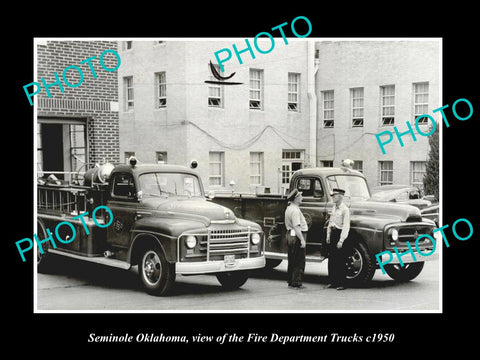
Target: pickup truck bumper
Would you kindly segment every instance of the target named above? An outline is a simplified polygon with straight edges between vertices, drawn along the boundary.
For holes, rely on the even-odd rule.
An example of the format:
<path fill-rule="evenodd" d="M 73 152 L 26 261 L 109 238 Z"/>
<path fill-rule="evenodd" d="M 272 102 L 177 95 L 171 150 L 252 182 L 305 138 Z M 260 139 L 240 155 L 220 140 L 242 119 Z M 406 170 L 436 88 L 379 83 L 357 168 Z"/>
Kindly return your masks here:
<path fill-rule="evenodd" d="M 401 257 L 400 257 L 403 264 L 418 262 L 432 261 L 439 260 L 439 252 L 435 251 L 434 253 L 428 256 L 424 256 L 417 252 L 414 252 L 415 260 L 410 252 L 404 254 L 400 253 Z M 400 264 L 399 258 L 395 252 L 391 250 L 391 254 L 387 253 L 381 255 L 380 261 L 384 264 Z M 426 255 L 429 252 L 425 251 Z"/>
<path fill-rule="evenodd" d="M 237 259 L 233 262 L 219 261 L 197 262 L 176 262 L 176 274 L 198 274 L 211 273 L 254 269 L 261 268 L 265 267 L 265 259 L 264 255 L 259 257 L 243 259 Z"/>

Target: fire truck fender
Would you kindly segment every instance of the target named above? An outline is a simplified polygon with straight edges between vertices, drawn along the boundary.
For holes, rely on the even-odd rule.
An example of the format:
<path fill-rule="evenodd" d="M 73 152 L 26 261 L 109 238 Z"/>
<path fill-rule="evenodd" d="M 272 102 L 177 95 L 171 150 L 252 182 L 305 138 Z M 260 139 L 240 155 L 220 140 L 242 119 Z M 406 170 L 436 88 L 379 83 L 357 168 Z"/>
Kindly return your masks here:
<path fill-rule="evenodd" d="M 135 265 L 139 263 L 142 255 L 144 251 L 147 247 L 159 246 L 165 256 L 166 260 L 170 263 L 175 263 L 176 259 L 176 246 L 171 246 L 172 243 L 176 245 L 176 238 L 168 235 L 159 233 L 147 232 L 140 231 L 133 234 L 131 245 L 128 258 L 131 265 Z"/>

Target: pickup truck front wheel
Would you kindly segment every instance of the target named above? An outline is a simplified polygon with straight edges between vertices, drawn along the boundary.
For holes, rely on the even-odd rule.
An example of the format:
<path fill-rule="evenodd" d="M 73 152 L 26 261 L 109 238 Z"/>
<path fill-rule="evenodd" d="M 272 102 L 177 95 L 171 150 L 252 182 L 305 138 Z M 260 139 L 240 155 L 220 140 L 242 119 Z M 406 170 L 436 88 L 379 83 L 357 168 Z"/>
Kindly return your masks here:
<path fill-rule="evenodd" d="M 404 264 L 404 267 L 397 264 L 385 265 L 384 268 L 388 275 L 393 279 L 399 282 L 406 282 L 411 280 L 417 277 L 422 271 L 424 266 L 424 262 L 416 262 L 414 263 Z"/>
<path fill-rule="evenodd" d="M 168 263 L 162 250 L 157 246 L 150 247 L 145 247 L 141 259 L 139 266 L 139 274 L 143 285 L 147 293 L 159 296 L 168 294 L 172 288 L 175 280 L 175 272 L 174 265 Z"/>
<path fill-rule="evenodd" d="M 363 285 L 369 282 L 373 278 L 376 268 L 375 258 L 368 249 L 366 245 L 361 242 L 357 242 L 348 247 L 347 261 L 346 264 L 347 268 L 346 272 L 347 276 L 347 281 L 354 285 Z"/>
<path fill-rule="evenodd" d="M 237 289 L 238 288 L 245 284 L 248 279 L 249 275 L 248 271 L 235 271 L 233 272 L 226 272 L 218 273 L 216 276 L 221 285 L 225 288 L 229 290 Z"/>

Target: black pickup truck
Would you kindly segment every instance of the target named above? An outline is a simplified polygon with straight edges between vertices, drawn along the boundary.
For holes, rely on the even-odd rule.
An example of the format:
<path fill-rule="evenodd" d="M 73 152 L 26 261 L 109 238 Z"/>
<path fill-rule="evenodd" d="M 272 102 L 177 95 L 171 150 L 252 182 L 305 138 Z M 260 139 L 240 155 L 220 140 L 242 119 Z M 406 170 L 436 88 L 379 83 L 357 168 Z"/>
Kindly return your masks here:
<path fill-rule="evenodd" d="M 297 187 L 303 194 L 303 202 L 300 206 L 309 226 L 307 242 L 307 261 L 321 262 L 328 257 L 328 249 L 325 245 L 326 227 L 333 205 L 331 194 L 332 188 L 343 188 L 346 192 L 344 200 L 349 207 L 351 215 L 351 226 L 349 238 L 352 245 L 348 263 L 348 278 L 351 284 L 361 285 L 370 281 L 379 266 L 375 255 L 385 251 L 394 251 L 394 246 L 399 253 L 408 250 L 407 240 L 412 246 L 421 233 L 433 236 L 433 230 L 437 227 L 433 221 L 422 217 L 419 209 L 410 205 L 374 201 L 370 199 L 370 192 L 366 179 L 360 172 L 344 167 L 338 168 L 314 168 L 297 170 L 292 176 L 290 183 L 290 191 Z M 274 267 L 287 258 L 286 231 L 284 223 L 284 215 L 287 204 L 286 196 L 267 194 L 219 194 L 211 197 L 213 201 L 231 209 L 237 217 L 253 221 L 262 226 L 266 236 L 266 249 L 267 267 Z M 413 257 L 409 254 L 404 254 L 401 259 L 404 265 L 399 264 L 397 257 L 384 267 L 389 276 L 398 281 L 409 281 L 419 275 L 426 261 L 438 259 L 436 254 L 426 257 L 420 255 Z M 435 245 L 426 237 L 417 243 L 419 250 L 425 253 L 433 249 Z"/>

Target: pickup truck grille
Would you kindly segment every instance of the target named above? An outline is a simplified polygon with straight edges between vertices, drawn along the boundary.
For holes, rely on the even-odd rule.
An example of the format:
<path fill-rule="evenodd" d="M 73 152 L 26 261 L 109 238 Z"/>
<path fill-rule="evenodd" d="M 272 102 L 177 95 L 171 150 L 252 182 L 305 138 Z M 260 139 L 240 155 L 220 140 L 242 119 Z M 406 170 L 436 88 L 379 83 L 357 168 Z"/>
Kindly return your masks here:
<path fill-rule="evenodd" d="M 431 236 L 432 227 L 430 226 L 407 226 L 409 225 L 401 227 L 398 228 L 399 236 L 399 241 L 401 242 L 405 242 L 409 241 L 412 245 L 413 244 L 418 236 L 424 234 L 430 234 Z"/>
<path fill-rule="evenodd" d="M 207 260 L 213 260 L 222 259 L 226 255 L 235 255 L 236 258 L 241 258 L 248 257 L 249 253 L 249 241 L 250 233 L 248 229 L 222 229 L 220 230 L 210 230 L 209 235 L 201 237 L 200 246 L 200 251 L 206 254 Z"/>

